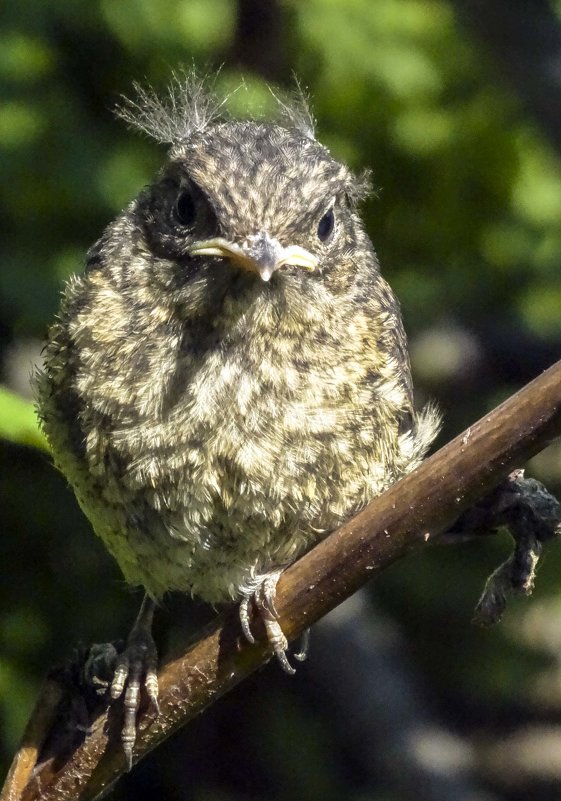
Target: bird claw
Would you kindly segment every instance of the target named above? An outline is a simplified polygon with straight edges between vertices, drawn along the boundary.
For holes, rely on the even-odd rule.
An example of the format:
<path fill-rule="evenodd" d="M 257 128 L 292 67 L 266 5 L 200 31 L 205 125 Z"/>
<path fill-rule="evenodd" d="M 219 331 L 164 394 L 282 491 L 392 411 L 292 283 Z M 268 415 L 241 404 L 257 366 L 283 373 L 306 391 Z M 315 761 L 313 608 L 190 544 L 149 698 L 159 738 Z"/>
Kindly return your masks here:
<path fill-rule="evenodd" d="M 294 658 L 299 661 L 302 662 L 306 661 L 308 656 L 310 640 L 310 629 L 308 628 L 302 633 L 300 641 L 300 647 L 299 651 L 293 654 Z"/>
<path fill-rule="evenodd" d="M 132 769 L 133 750 L 136 739 L 137 729 L 136 721 L 140 704 L 142 686 L 144 686 L 149 700 L 159 714 L 157 669 L 158 663 L 157 650 L 151 632 L 154 605 L 152 601 L 145 598 L 124 650 L 117 659 L 110 690 L 111 700 L 116 700 L 124 694 L 124 718 L 121 733 L 121 741 L 129 769 Z"/>
<path fill-rule="evenodd" d="M 288 642 L 279 622 L 275 604 L 276 594 L 276 588 L 282 571 L 275 571 L 267 576 L 255 591 L 253 595 L 243 598 L 240 604 L 239 611 L 240 622 L 244 635 L 249 642 L 253 644 L 255 640 L 250 628 L 250 620 L 249 607 L 251 599 L 253 599 L 264 625 L 269 644 L 284 671 L 291 675 L 295 674 L 295 670 L 290 664 L 287 657 Z M 302 654 L 297 654 L 296 658 L 302 660 Z"/>

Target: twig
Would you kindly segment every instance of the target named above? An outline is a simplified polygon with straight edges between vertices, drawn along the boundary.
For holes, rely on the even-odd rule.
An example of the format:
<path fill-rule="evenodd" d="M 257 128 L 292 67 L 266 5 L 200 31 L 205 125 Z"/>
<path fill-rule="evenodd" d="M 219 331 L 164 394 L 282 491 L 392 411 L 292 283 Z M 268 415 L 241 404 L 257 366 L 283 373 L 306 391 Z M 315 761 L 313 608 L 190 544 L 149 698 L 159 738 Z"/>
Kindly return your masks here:
<path fill-rule="evenodd" d="M 36 768 L 39 756 L 49 732 L 52 728 L 65 694 L 65 688 L 57 681 L 47 678 L 42 685 L 35 708 L 26 726 L 22 741 L 8 773 L 1 797 L 3 801 L 19 801 L 24 790 Z"/>
<path fill-rule="evenodd" d="M 291 640 L 295 638 L 374 575 L 414 547 L 436 539 L 457 517 L 487 493 L 514 468 L 541 450 L 561 432 L 561 362 L 559 362 L 435 454 L 411 474 L 396 484 L 340 529 L 329 536 L 283 574 L 278 586 L 277 605 L 283 629 Z M 194 643 L 184 645 L 178 652 L 166 655 L 160 671 L 160 714 L 157 718 L 150 709 L 141 714 L 136 752 L 136 761 L 270 658 L 263 635 L 253 647 L 243 640 L 234 611 L 213 622 Z M 119 741 L 120 715 L 118 708 L 99 714 L 91 723 L 91 731 L 84 741 L 65 761 L 46 754 L 21 796 L 21 801 L 73 801 L 100 798 L 127 768 Z M 251 621 L 259 632 L 259 620 Z M 3 794 L 2 801 L 14 798 Z"/>

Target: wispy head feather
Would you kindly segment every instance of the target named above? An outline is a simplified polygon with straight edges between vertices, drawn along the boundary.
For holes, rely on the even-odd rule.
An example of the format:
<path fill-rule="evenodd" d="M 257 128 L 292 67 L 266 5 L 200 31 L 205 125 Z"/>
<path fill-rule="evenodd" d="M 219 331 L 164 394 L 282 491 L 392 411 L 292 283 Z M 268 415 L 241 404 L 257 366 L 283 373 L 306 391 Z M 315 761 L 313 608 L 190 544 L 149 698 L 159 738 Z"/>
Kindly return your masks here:
<path fill-rule="evenodd" d="M 270 86 L 269 89 L 277 104 L 281 123 L 289 127 L 297 130 L 309 139 L 315 140 L 315 126 L 316 122 L 311 110 L 309 98 L 299 82 L 296 76 L 294 76 L 295 89 L 290 93 L 285 100 L 276 94 Z"/>
<path fill-rule="evenodd" d="M 227 97 L 221 100 L 214 95 L 214 79 L 198 75 L 192 70 L 188 72 L 174 72 L 166 94 L 161 98 L 151 85 L 134 84 L 135 98 L 124 97 L 122 102 L 116 109 L 116 114 L 132 127 L 136 128 L 163 144 L 176 145 L 188 139 L 194 134 L 204 131 L 207 127 L 225 116 L 224 107 Z"/>
<path fill-rule="evenodd" d="M 214 90 L 217 76 L 201 75 L 193 69 L 189 71 L 174 72 L 167 90 L 162 96 L 149 84 L 144 85 L 134 82 L 134 97 L 123 96 L 122 101 L 115 109 L 115 113 L 129 125 L 143 132 L 160 143 L 174 146 L 182 144 L 195 134 L 204 132 L 211 124 L 229 119 L 225 106 L 231 95 L 244 86 L 243 82 L 232 92 L 219 99 Z M 315 123 L 305 91 L 295 77 L 295 90 L 281 97 L 273 89 L 268 87 L 277 104 L 277 116 L 280 124 L 297 130 L 306 137 L 313 140 Z"/>

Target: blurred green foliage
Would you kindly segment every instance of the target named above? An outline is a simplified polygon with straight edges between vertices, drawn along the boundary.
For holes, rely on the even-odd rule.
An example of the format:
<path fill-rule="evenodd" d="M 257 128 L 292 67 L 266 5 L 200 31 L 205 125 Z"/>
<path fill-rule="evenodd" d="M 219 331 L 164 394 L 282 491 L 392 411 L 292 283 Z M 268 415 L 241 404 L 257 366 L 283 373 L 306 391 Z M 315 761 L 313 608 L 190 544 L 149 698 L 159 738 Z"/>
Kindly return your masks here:
<path fill-rule="evenodd" d="M 36 415 L 33 406 L 17 395 L 3 387 L 0 387 L 0 437 L 22 444 L 29 445 L 48 450 L 45 438 L 38 428 Z"/>
<path fill-rule="evenodd" d="M 363 211 L 386 276 L 400 297 L 411 340 L 419 397 L 437 396 L 446 414 L 444 438 L 456 433 L 560 355 L 561 347 L 561 171 L 558 159 L 500 81 L 486 57 L 459 26 L 450 3 L 440 0 L 287 0 L 282 5 L 280 89 L 287 88 L 291 69 L 310 91 L 320 139 L 356 170 L 372 168 L 374 191 Z M 22 342 L 40 341 L 55 313 L 62 281 L 81 268 L 86 250 L 106 224 L 156 171 L 163 155 L 156 145 L 129 133 L 110 111 L 136 79 L 163 87 L 173 67 L 195 63 L 218 74 L 217 88 L 226 92 L 245 80 L 245 88 L 230 97 L 232 113 L 267 114 L 272 99 L 259 73 L 244 68 L 234 0 L 59 0 L 55 3 L 23 0 L 0 10 L 0 145 L 2 241 L 0 280 L 1 377 L 5 385 L 21 387 L 14 379 L 14 356 Z M 0 610 L 0 706 L 3 762 L 7 764 L 27 715 L 40 675 L 50 663 L 67 655 L 76 640 L 109 639 L 123 634 L 137 600 L 125 594 L 117 570 L 90 532 L 64 482 L 49 465 L 30 403 L 4 388 L 0 393 L 0 511 L 2 516 Z M 395 567 L 377 583 L 379 599 L 408 633 L 417 662 L 435 696 L 449 699 L 451 718 L 471 707 L 517 710 L 545 657 L 543 642 L 511 635 L 525 612 L 520 605 L 509 613 L 509 625 L 490 636 L 466 628 L 483 579 L 504 555 L 506 543 L 493 541 L 448 552 L 432 551 Z M 291 706 L 272 728 L 267 750 L 271 775 L 292 776 L 291 755 L 271 745 L 307 722 L 306 714 Z M 305 796 L 339 797 L 319 776 L 329 750 L 316 731 Z M 560 450 L 534 461 L 535 471 L 561 486 Z M 539 578 L 542 597 L 558 592 L 559 553 Z M 238 798 L 217 785 L 180 798 Z M 256 749 L 265 725 L 254 712 L 256 727 L 247 739 Z M 549 715 L 561 709 L 559 689 L 551 694 Z M 270 797 L 295 798 L 290 782 L 284 795 L 279 789 Z"/>

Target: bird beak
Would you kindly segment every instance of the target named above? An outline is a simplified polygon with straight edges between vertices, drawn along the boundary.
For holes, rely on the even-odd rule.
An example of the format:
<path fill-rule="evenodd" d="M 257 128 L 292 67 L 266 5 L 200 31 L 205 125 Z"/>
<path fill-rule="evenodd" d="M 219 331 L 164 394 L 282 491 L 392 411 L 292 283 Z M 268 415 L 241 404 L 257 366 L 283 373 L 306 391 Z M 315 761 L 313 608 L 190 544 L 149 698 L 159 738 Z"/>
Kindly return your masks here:
<path fill-rule="evenodd" d="M 273 273 L 285 265 L 298 266 L 313 272 L 319 264 L 319 260 L 305 249 L 295 245 L 284 247 L 275 239 L 270 237 L 267 232 L 262 231 L 249 237 L 240 245 L 232 243 L 221 237 L 196 242 L 187 250 L 191 256 L 216 256 L 229 259 L 245 270 L 257 273 L 264 282 L 269 281 Z"/>

